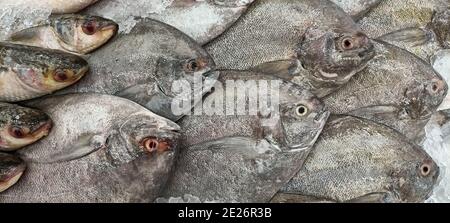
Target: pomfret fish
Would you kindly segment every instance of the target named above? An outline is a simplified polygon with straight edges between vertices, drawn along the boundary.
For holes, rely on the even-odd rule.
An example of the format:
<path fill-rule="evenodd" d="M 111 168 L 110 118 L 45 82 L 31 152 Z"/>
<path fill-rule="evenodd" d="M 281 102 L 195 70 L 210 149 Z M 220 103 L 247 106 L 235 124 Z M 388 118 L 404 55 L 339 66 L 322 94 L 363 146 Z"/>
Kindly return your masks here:
<path fill-rule="evenodd" d="M 435 12 L 446 10 L 450 4 L 450 0 L 406 0 L 402 1 L 392 0 L 383 0 L 378 6 L 374 8 L 358 22 L 360 26 L 372 39 L 400 29 L 415 27 L 425 27 L 432 19 Z"/>
<path fill-rule="evenodd" d="M 400 47 L 405 49 L 413 53 L 427 61 L 432 57 L 436 55 L 439 50 L 450 48 L 450 1 L 447 1 L 447 7 L 440 6 L 442 7 L 439 9 L 435 9 L 430 20 L 413 26 L 400 29 L 383 35 L 377 38 L 379 39 Z"/>
<path fill-rule="evenodd" d="M 298 173 L 280 192 L 271 202 L 311 202 L 315 201 L 352 202 L 422 202 L 429 197 L 436 182 L 439 174 L 439 168 L 429 155 L 421 148 L 411 143 L 399 133 L 385 126 L 374 123 L 370 121 L 347 116 L 332 116 L 312 150 L 303 167 Z"/>
<path fill-rule="evenodd" d="M 173 92 L 172 88 L 175 83 L 187 83 L 191 92 L 183 95 L 192 99 L 192 106 L 200 100 L 202 95 L 208 91 L 208 86 L 202 85 L 202 81 L 206 79 L 215 80 L 219 73 L 214 71 L 215 65 L 209 54 L 190 38 L 173 27 L 155 20 L 147 19 L 137 24 L 129 34 L 120 34 L 106 45 L 89 56 L 90 73 L 77 84 L 61 92 L 60 94 L 84 92 L 92 92 L 117 95 L 134 101 L 146 107 L 157 114 L 176 121 L 184 115 L 173 113 L 171 107 L 173 99 L 178 96 L 178 92 Z M 186 112 L 190 111 L 192 107 L 188 107 Z"/>
<path fill-rule="evenodd" d="M 10 35 L 7 41 L 19 44 L 35 46 L 45 48 L 55 49 L 77 54 L 84 54 L 89 53 L 100 47 L 112 38 L 116 33 L 118 29 L 118 25 L 114 22 L 110 20 L 95 16 L 69 15 L 63 15 L 61 16 L 51 16 L 48 20 L 37 25 L 14 33 Z"/>
<path fill-rule="evenodd" d="M 320 133 L 329 115 L 320 100 L 309 92 L 294 84 L 276 77 L 252 72 L 228 71 L 221 71 L 221 77 L 214 87 L 214 92 L 207 96 L 203 104 L 203 115 L 186 116 L 180 121 L 180 125 L 183 130 L 181 144 L 183 148 L 177 160 L 177 166 L 174 174 L 171 178 L 163 195 L 157 202 L 170 201 L 177 197 L 184 197 L 188 194 L 198 198 L 200 202 L 214 201 L 219 202 L 268 202 L 281 186 L 285 183 L 298 171 L 312 146 Z M 259 104 L 266 103 L 267 107 L 259 107 L 258 111 L 251 111 L 254 100 L 260 97 Z M 263 94 L 255 88 L 264 89 L 264 80 L 269 83 L 267 95 Z M 215 113 L 208 113 L 209 105 L 214 105 L 212 109 Z M 239 104 L 248 111 L 244 113 L 238 108 Z M 279 88 L 274 87 L 275 82 L 279 82 Z M 236 95 L 228 94 L 236 89 Z M 279 95 L 275 98 L 271 98 L 275 94 Z M 200 103 L 194 110 L 199 109 Z M 274 104 L 279 103 L 279 108 Z"/>
<path fill-rule="evenodd" d="M 52 93 L 68 86 L 76 82 L 84 76 L 88 69 L 88 64 L 83 58 L 70 54 L 58 51 L 28 46 L 19 45 L 8 43 L 0 42 L 0 101 L 9 102 L 16 102 L 31 99 Z"/>
<path fill-rule="evenodd" d="M 46 8 L 50 9 L 52 13 L 57 14 L 75 13 L 94 3 L 99 0 L 73 0 L 69 1 L 63 0 L 41 0 L 37 1 L 31 0 L 2 0 L 0 6 L 4 7 L 7 6 L 25 6 L 29 5 L 35 8 Z"/>
<path fill-rule="evenodd" d="M 11 151 L 16 150 L 33 143 L 48 135 L 52 125 L 52 122 L 49 116 L 43 112 L 38 110 L 0 102 L 0 151 Z"/>
<path fill-rule="evenodd" d="M 407 51 L 383 42 L 377 41 L 375 45 L 377 54 L 365 70 L 352 78 L 349 83 L 334 93 L 325 98 L 324 101 L 331 113 L 336 114 L 349 114 L 367 119 L 384 124 L 402 133 L 410 139 L 419 142 L 423 139 L 424 127 L 443 100 L 447 93 L 448 87 L 445 81 L 429 64 Z"/>
<path fill-rule="evenodd" d="M 185 33 L 202 45 L 213 39 L 225 31 L 229 27 L 245 12 L 247 8 L 254 0 L 209 0 L 203 1 L 181 0 L 155 0 L 133 1 L 132 5 L 128 0 L 110 0 L 106 1 L 102 1 L 87 9 L 85 13 L 93 15 L 97 15 L 112 19 L 120 24 L 122 32 L 126 32 L 131 29 L 134 24 L 135 20 L 140 20 L 135 17 L 148 18 L 152 18 L 163 22 L 173 26 Z"/>
<path fill-rule="evenodd" d="M 0 193 L 8 189 L 15 184 L 19 180 L 26 168 L 26 164 L 19 158 L 13 155 L 6 153 L 1 153 L 0 151 Z"/>
<path fill-rule="evenodd" d="M 131 101 L 113 96 L 87 93 L 89 94 L 71 94 L 28 102 L 29 106 L 36 107 L 46 112 L 54 121 L 53 131 L 43 140 L 19 151 L 18 155 L 28 164 L 27 170 L 16 185 L 0 195 L 0 202 L 149 202 L 156 198 L 165 184 L 170 173 L 177 150 L 177 143 L 180 129 L 178 125 L 149 111 L 145 108 Z"/>
<path fill-rule="evenodd" d="M 373 56 L 373 50 L 371 42 L 350 17 L 335 4 L 327 0 L 312 1 L 308 0 L 258 0 L 251 5 L 247 13 L 225 33 L 206 45 L 206 49 L 212 56 L 220 69 L 234 69 L 245 70 L 252 69 L 262 72 L 279 75 L 287 79 L 294 79 L 294 82 L 308 88 L 319 97 L 325 96 L 347 82 L 356 72 L 361 70 Z"/>

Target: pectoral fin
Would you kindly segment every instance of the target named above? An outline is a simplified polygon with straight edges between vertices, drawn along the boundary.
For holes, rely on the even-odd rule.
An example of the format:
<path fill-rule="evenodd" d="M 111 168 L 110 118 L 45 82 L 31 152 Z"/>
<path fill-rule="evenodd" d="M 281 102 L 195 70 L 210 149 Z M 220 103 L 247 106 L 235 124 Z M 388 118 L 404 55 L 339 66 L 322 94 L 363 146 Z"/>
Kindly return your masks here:
<path fill-rule="evenodd" d="M 299 73 L 301 69 L 301 65 L 300 61 L 294 59 L 290 60 L 285 60 L 273 61 L 264 63 L 250 69 L 253 71 L 269 74 L 279 77 L 283 79 L 290 80 L 294 78 L 295 74 Z"/>
<path fill-rule="evenodd" d="M 270 202 L 271 203 L 335 203 L 335 202 L 330 200 L 318 198 L 313 196 L 309 196 L 297 194 L 283 193 L 278 192 L 275 196 L 274 196 Z"/>
<path fill-rule="evenodd" d="M 381 105 L 379 106 L 373 106 L 361 108 L 360 108 L 347 113 L 350 115 L 352 115 L 360 117 L 368 118 L 372 117 L 375 118 L 382 119 L 401 118 L 399 115 L 401 116 L 402 115 L 399 108 L 395 107 L 396 106 L 385 105 Z"/>
<path fill-rule="evenodd" d="M 173 98 L 168 96 L 154 83 L 134 85 L 116 93 L 115 95 L 121 97 L 128 99 L 137 103 L 145 107 L 155 113 L 159 115 L 169 119 L 173 121 L 178 121 L 184 115 L 174 114 L 172 110 L 172 104 Z"/>
<path fill-rule="evenodd" d="M 257 155 L 263 154 L 269 152 L 280 152 L 279 148 L 275 146 L 266 140 L 256 140 L 252 138 L 248 137 L 228 137 L 195 145 L 189 148 L 189 150 L 213 150 L 217 152 L 224 150 L 228 151 L 233 150 L 249 158 L 253 158 L 259 156 Z"/>
<path fill-rule="evenodd" d="M 420 28 L 407 28 L 399 30 L 389 33 L 377 38 L 378 39 L 394 45 L 400 46 L 401 47 L 402 45 L 406 46 L 413 47 L 425 44 L 431 40 L 432 39 L 432 35 L 427 30 Z"/>
<path fill-rule="evenodd" d="M 385 193 L 379 192 L 381 193 L 371 193 L 357 198 L 346 201 L 345 203 L 393 203 L 394 201 L 392 197 L 389 193 Z"/>
<path fill-rule="evenodd" d="M 39 36 L 40 28 L 41 27 L 32 27 L 14 33 L 12 34 L 8 37 L 7 41 L 16 42 L 28 42 Z"/>
<path fill-rule="evenodd" d="M 86 156 L 102 148 L 106 148 L 107 146 L 108 137 L 103 135 L 97 134 L 88 134 L 81 136 L 74 142 L 72 146 L 64 149 L 53 154 L 47 154 L 47 157 L 27 157 L 25 152 L 23 158 L 28 162 L 49 164 L 50 163 L 57 163 L 66 162 L 78 159 Z"/>

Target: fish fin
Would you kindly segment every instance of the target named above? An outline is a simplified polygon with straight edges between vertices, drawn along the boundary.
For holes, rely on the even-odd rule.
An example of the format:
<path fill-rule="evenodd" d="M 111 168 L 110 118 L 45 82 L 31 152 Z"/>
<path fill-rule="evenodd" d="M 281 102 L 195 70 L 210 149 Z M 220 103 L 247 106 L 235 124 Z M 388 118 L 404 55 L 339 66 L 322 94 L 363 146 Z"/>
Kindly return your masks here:
<path fill-rule="evenodd" d="M 213 150 L 217 151 L 224 150 L 234 150 L 242 154 L 245 154 L 248 158 L 259 156 L 257 155 L 263 154 L 270 151 L 273 152 L 278 152 L 282 150 L 272 144 L 266 140 L 256 140 L 252 138 L 248 137 L 226 137 L 221 139 L 206 142 L 195 145 L 189 148 L 192 150 Z"/>
<path fill-rule="evenodd" d="M 327 199 L 323 199 L 312 196 L 302 195 L 298 194 L 284 193 L 279 192 L 271 199 L 270 203 L 334 203 L 336 202 Z"/>
<path fill-rule="evenodd" d="M 155 113 L 159 115 L 169 119 L 173 121 L 177 121 L 185 115 L 178 115 L 173 113 L 172 108 L 172 98 L 166 95 L 159 87 L 155 82 L 151 84 L 142 84 L 131 86 L 121 91 L 115 93 L 115 95 L 124 98 L 128 99 L 137 103 L 145 107 Z"/>
<path fill-rule="evenodd" d="M 396 45 L 396 43 L 400 43 L 405 44 L 408 46 L 413 47 L 423 45 L 430 41 L 432 38 L 432 34 L 426 30 L 421 28 L 404 28 L 406 29 L 402 29 L 389 33 L 377 38 L 378 39 L 394 45 Z"/>
<path fill-rule="evenodd" d="M 377 106 L 373 106 L 365 107 L 354 110 L 347 113 L 349 115 L 357 116 L 361 116 L 362 113 L 364 117 L 374 117 L 381 118 L 392 117 L 393 114 L 397 115 L 401 113 L 398 107 L 387 105 L 381 105 Z"/>
<path fill-rule="evenodd" d="M 296 74 L 300 72 L 301 65 L 300 61 L 299 61 L 295 59 L 290 59 L 292 60 L 284 60 L 274 61 L 263 63 L 252 68 L 250 70 L 257 72 L 259 72 L 273 75 L 279 77 L 283 79 L 290 80 L 294 77 L 294 74 Z"/>
<path fill-rule="evenodd" d="M 81 158 L 86 156 L 97 151 L 102 148 L 106 148 L 107 146 L 108 137 L 102 135 L 94 134 L 87 134 L 80 137 L 75 141 L 74 145 L 66 150 L 57 153 L 45 158 L 41 159 L 30 159 L 24 158 L 26 161 L 36 163 L 42 163 L 46 164 L 66 162 Z"/>
<path fill-rule="evenodd" d="M 25 42 L 37 37 L 39 35 L 39 31 L 40 27 L 32 27 L 14 33 L 9 36 L 7 40 L 7 41 L 16 42 Z"/>
<path fill-rule="evenodd" d="M 364 195 L 360 197 L 349 200 L 344 203 L 390 203 L 394 202 L 392 196 L 388 193 L 380 192 L 378 193 L 372 193 Z"/>

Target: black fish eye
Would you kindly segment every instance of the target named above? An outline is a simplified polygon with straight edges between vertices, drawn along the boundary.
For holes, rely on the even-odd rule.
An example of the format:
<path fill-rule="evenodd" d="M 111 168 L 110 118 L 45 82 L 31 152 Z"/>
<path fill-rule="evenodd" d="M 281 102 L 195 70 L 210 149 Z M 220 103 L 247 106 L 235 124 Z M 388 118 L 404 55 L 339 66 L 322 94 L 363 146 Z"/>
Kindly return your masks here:
<path fill-rule="evenodd" d="M 341 43 L 342 48 L 345 50 L 349 50 L 353 48 L 354 46 L 352 38 L 347 37 L 343 39 Z"/>
<path fill-rule="evenodd" d="M 300 116 L 305 116 L 308 112 L 308 108 L 306 106 L 302 105 L 301 105 L 297 107 L 296 110 L 295 109 L 297 115 Z"/>

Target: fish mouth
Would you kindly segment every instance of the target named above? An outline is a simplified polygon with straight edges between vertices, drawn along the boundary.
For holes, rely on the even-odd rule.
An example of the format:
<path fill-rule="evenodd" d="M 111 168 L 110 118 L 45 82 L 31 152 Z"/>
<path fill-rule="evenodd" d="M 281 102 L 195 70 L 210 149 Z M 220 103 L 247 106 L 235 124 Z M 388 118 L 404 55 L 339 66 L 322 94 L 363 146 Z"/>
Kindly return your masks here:
<path fill-rule="evenodd" d="M 87 65 L 84 66 L 77 72 L 72 81 L 72 82 L 76 82 L 82 78 L 89 70 L 89 66 Z"/>
<path fill-rule="evenodd" d="M 46 136 L 48 135 L 53 126 L 53 124 L 52 120 L 49 120 L 44 122 L 30 135 L 34 138 L 41 136 L 41 137 Z"/>

